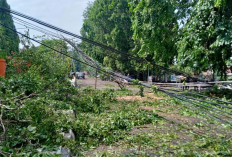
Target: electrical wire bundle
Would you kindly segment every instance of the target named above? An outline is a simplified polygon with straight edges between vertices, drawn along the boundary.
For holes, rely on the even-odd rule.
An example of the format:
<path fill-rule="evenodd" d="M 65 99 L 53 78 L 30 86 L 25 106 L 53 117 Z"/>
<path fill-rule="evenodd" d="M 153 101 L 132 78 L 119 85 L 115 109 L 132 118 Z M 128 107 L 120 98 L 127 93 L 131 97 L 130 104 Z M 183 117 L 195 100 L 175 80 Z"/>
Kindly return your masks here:
<path fill-rule="evenodd" d="M 202 115 L 209 116 L 207 117 L 212 118 L 222 123 L 231 125 L 232 112 L 231 114 L 232 107 L 231 102 L 228 102 L 213 98 L 205 96 L 206 95 L 197 94 L 193 92 L 183 92 L 170 89 L 168 89 L 160 88 L 159 90 L 168 95 L 171 97 L 175 98 L 178 100 L 182 101 L 187 107 L 192 108 L 195 110 L 200 111 Z M 199 96 L 203 97 L 208 100 L 204 100 L 199 98 L 196 98 L 196 96 Z M 214 102 L 210 101 L 209 100 L 211 100 L 209 99 L 214 100 Z M 194 96 L 189 96 L 189 95 L 193 95 Z M 222 102 L 220 103 L 217 102 Z"/>

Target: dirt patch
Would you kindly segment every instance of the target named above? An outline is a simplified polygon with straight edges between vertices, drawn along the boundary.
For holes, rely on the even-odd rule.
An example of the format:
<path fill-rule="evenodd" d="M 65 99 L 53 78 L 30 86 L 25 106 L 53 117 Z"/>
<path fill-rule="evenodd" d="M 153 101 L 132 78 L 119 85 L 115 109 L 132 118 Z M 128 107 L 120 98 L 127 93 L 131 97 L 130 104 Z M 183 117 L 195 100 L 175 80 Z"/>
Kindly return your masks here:
<path fill-rule="evenodd" d="M 176 112 L 178 115 L 178 111 L 179 107 L 177 106 L 172 106 L 167 105 L 163 106 L 154 106 L 156 107 L 152 106 L 140 106 L 139 109 L 144 110 L 151 111 L 155 110 L 160 111 L 166 113 L 171 111 L 171 112 L 175 114 Z"/>
<path fill-rule="evenodd" d="M 142 106 L 138 108 L 142 110 L 152 111 L 157 109 L 159 108 L 148 106 Z"/>
<path fill-rule="evenodd" d="M 157 114 L 162 117 L 166 119 L 167 120 L 172 121 L 179 124 L 182 123 L 186 123 L 186 122 L 191 124 L 195 124 L 201 121 L 202 120 L 197 118 L 185 116 L 181 116 L 177 114 L 173 114 L 167 113 L 158 112 Z M 150 111 L 156 110 L 160 108 L 158 108 L 149 106 L 142 106 L 138 108 L 140 109 Z"/>
<path fill-rule="evenodd" d="M 109 89 L 116 89 L 114 90 L 120 89 L 118 85 L 117 84 L 117 83 L 110 81 L 102 81 L 102 80 L 98 78 L 97 81 L 96 88 L 100 90 Z M 77 84 L 82 88 L 90 87 L 95 88 L 96 79 L 95 78 L 91 78 L 87 76 L 86 75 L 86 79 L 79 79 L 77 80 Z"/>
<path fill-rule="evenodd" d="M 122 96 L 115 98 L 120 101 L 133 101 L 146 102 L 150 102 L 153 100 L 151 99 L 146 98 L 148 97 L 134 96 Z"/>
<path fill-rule="evenodd" d="M 181 116 L 177 114 L 173 114 L 165 113 L 158 112 L 157 114 L 162 117 L 170 121 L 172 121 L 176 123 L 180 123 L 179 124 L 183 122 L 185 123 L 185 122 L 193 124 L 199 123 L 201 120 L 202 119 L 195 118 L 193 117 Z"/>
<path fill-rule="evenodd" d="M 121 96 L 116 98 L 117 100 L 124 101 L 132 101 L 147 102 L 151 102 L 155 99 L 156 100 L 160 100 L 165 98 L 159 97 L 155 97 L 157 96 L 151 95 L 154 93 L 148 93 L 144 96 L 146 97 L 136 96 Z"/>
<path fill-rule="evenodd" d="M 163 100 L 167 98 L 159 97 L 155 96 L 154 93 L 146 93 L 145 96 L 150 98 L 158 100 Z"/>

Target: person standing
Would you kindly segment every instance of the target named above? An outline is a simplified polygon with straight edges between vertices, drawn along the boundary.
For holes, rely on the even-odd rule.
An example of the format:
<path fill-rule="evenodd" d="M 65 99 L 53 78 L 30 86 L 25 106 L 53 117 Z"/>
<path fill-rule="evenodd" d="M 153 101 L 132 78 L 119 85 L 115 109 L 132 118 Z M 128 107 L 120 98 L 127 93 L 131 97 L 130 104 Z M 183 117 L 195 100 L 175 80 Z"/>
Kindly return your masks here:
<path fill-rule="evenodd" d="M 73 77 L 71 81 L 70 81 L 72 86 L 77 87 L 77 85 L 76 74 L 74 73 L 73 72 L 72 77 Z"/>

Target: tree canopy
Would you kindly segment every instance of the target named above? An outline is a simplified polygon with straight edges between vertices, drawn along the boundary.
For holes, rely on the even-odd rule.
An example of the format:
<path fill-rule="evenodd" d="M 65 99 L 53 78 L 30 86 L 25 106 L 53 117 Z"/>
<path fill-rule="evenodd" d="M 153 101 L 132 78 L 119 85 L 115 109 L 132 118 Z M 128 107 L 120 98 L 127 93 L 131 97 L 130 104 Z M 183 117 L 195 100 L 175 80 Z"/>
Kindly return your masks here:
<path fill-rule="evenodd" d="M 227 68 L 226 64 L 232 55 L 232 23 L 231 19 L 232 15 L 232 2 L 228 0 L 211 0 L 207 1 L 199 0 L 195 6 L 193 12 L 188 20 L 181 37 L 178 43 L 179 53 L 178 60 L 181 66 L 188 66 L 192 67 L 196 71 L 202 71 L 211 69 L 219 72 L 223 75 Z"/>
<path fill-rule="evenodd" d="M 165 65 L 172 64 L 173 59 L 177 52 L 175 44 L 177 37 L 178 25 L 177 21 L 177 17 L 175 13 L 175 7 L 172 1 L 167 1 L 159 0 L 155 1 L 145 0 L 137 1 L 139 0 L 135 0 L 130 3 L 131 7 L 131 11 L 133 12 L 132 22 L 133 22 L 132 28 L 134 33 L 133 34 L 133 39 L 138 40 L 141 45 L 141 47 L 138 52 L 140 56 L 145 57 L 149 57 L 149 60 L 157 62 L 160 64 L 164 63 Z"/>
<path fill-rule="evenodd" d="M 1 53 L 10 53 L 12 51 L 17 52 L 18 50 L 19 42 L 19 38 L 17 34 L 8 29 L 3 28 L 5 27 L 0 26 L 0 47 Z M 0 14 L 0 23 L 1 23 L 13 29 L 15 29 L 15 26 L 13 22 L 12 17 L 9 13 L 6 13 L 1 11 Z M 0 7 L 9 8 L 11 7 L 8 5 L 6 0 L 0 0 Z"/>
<path fill-rule="evenodd" d="M 178 64 L 180 69 L 187 68 L 195 73 L 202 71 L 212 70 L 219 73 L 224 74 L 230 61 L 232 44 L 231 35 L 231 23 L 232 5 L 230 0 L 211 0 L 207 1 L 199 0 L 192 1 L 188 0 L 158 0 L 154 1 L 148 0 L 108 0 L 97 0 L 88 6 L 84 14 L 84 22 L 81 34 L 86 37 L 125 52 L 142 57 L 151 62 L 168 67 Z M 82 42 L 81 46 L 86 51 L 94 58 L 115 70 L 126 71 L 130 68 L 135 70 L 139 64 L 135 64 L 127 58 L 113 54 L 106 50 Z"/>
<path fill-rule="evenodd" d="M 95 41 L 102 43 L 124 52 L 131 53 L 131 48 L 134 47 L 133 44 L 132 35 L 133 33 L 131 29 L 132 24 L 130 18 L 129 8 L 128 4 L 128 0 L 96 0 L 94 3 L 89 5 L 84 14 L 84 18 L 85 18 L 81 33 L 83 36 Z M 81 46 L 83 50 L 87 52 L 91 56 L 100 62 L 107 66 L 112 68 L 113 70 L 128 71 L 131 66 L 130 62 L 127 57 L 115 54 L 101 48 L 96 47 L 86 43 L 82 43 Z"/>

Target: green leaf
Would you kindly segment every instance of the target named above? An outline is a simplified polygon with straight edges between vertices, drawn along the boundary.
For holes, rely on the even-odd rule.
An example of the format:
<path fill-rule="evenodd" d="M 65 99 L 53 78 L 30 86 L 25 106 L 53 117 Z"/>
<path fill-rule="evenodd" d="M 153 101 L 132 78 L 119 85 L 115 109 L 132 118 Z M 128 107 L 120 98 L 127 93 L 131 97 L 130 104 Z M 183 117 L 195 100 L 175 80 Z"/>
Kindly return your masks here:
<path fill-rule="evenodd" d="M 33 132 L 36 130 L 36 127 L 34 127 L 31 125 L 30 125 L 27 127 L 28 131 Z"/>

